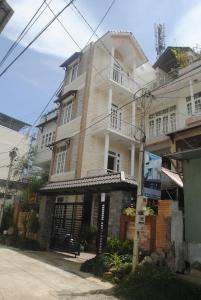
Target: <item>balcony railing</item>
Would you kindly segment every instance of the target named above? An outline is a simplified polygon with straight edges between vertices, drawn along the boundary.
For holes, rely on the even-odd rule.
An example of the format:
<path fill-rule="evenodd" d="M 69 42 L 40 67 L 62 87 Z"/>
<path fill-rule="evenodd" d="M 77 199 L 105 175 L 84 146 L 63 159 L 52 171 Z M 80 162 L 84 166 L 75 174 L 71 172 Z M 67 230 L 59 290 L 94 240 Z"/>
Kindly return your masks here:
<path fill-rule="evenodd" d="M 129 89 L 134 89 L 134 80 L 123 71 L 118 69 L 114 67 L 113 67 L 110 73 L 110 79 L 112 80 L 123 87 Z"/>
<path fill-rule="evenodd" d="M 102 83 L 103 84 L 105 84 L 107 80 L 110 80 L 119 86 L 123 88 L 131 91 L 134 92 L 135 88 L 135 83 L 133 77 L 132 79 L 132 75 L 129 75 L 123 71 L 114 67 L 108 68 L 107 66 L 107 68 L 100 70 L 100 71 L 96 76 L 96 84 L 99 85 Z"/>
<path fill-rule="evenodd" d="M 118 117 L 113 117 L 115 116 L 111 115 L 108 121 L 108 129 L 110 129 L 115 132 L 120 134 L 131 138 L 135 138 L 136 135 L 139 134 L 138 129 L 133 125 L 121 119 L 123 118 L 119 115 Z"/>
<path fill-rule="evenodd" d="M 140 132 L 141 132 L 139 128 L 124 120 L 123 119 L 121 114 L 118 114 L 114 116 L 113 114 L 110 114 L 105 119 L 103 114 L 100 118 L 100 121 L 103 117 L 103 120 L 97 123 L 98 124 L 93 127 L 94 132 L 96 132 L 101 131 L 105 129 L 106 130 L 112 131 L 112 132 L 120 135 L 123 137 L 129 138 L 129 139 L 138 141 L 141 135 Z M 99 118 L 96 118 L 92 120 L 92 124 L 95 120 L 97 122 Z"/>

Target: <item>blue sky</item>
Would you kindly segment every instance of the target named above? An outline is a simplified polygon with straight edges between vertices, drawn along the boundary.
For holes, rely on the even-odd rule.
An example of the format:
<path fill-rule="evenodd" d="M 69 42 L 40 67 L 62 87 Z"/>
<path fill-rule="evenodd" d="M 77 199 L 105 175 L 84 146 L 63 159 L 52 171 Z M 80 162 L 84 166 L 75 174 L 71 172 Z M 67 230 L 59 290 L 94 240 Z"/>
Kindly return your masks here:
<path fill-rule="evenodd" d="M 1 107 L 0 111 L 30 123 L 34 121 L 50 98 L 63 78 L 63 71 L 59 66 L 68 56 L 78 49 L 69 38 L 56 21 L 40 38 L 18 61 L 4 76 L 0 78 L 1 103 Z M 146 0 L 117 0 L 98 32 L 99 36 L 109 30 L 113 30 L 132 31 L 152 64 L 155 59 L 154 31 L 153 27 L 155 22 L 164 22 L 166 26 L 166 45 L 187 45 L 194 46 L 201 43 L 200 21 L 201 19 L 201 4 L 199 0 L 177 0 L 176 2 L 172 0 L 154 0 L 150 1 Z M 0 57 L 1 59 L 13 41 L 22 30 L 34 12 L 42 2 L 42 0 L 8 0 L 9 4 L 14 8 L 15 12 L 13 16 L 0 37 Z M 91 32 L 83 21 L 70 7 L 61 17 L 61 20 L 80 46 L 84 46 L 91 34 Z M 94 29 L 111 3 L 111 0 L 77 0 L 75 3 L 81 11 Z M 30 32 L 15 53 L 18 53 L 52 17 L 51 13 L 47 10 Z M 52 0 L 51 6 L 55 13 L 65 5 L 64 0 Z"/>

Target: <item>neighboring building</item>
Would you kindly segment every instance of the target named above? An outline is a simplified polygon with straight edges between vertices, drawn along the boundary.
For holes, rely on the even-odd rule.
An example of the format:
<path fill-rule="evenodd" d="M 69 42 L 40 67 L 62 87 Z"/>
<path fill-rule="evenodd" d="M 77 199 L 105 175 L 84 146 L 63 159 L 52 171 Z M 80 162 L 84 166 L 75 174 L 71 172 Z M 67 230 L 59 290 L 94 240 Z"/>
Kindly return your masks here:
<path fill-rule="evenodd" d="M 201 167 L 201 147 L 197 148 L 196 147 L 191 149 L 179 151 L 172 154 L 168 155 L 168 157 L 181 163 L 182 163 L 183 174 L 184 188 L 184 230 L 184 244 L 183 251 L 184 259 L 191 264 L 196 261 L 199 261 L 201 264 L 201 225 L 200 227 L 201 196 L 200 173 Z M 182 131 L 180 132 L 183 137 L 188 139 L 188 131 Z M 175 137 L 176 139 L 180 136 L 176 133 Z"/>
<path fill-rule="evenodd" d="M 147 141 L 146 146 L 148 150 L 156 154 L 163 155 L 171 152 L 172 148 L 171 138 L 169 138 L 169 134 L 199 124 L 201 120 L 201 60 L 195 56 L 196 60 L 195 62 L 191 61 L 188 65 L 182 68 L 175 64 L 175 71 L 178 75 L 176 77 L 170 77 L 170 73 L 165 73 L 170 78 L 168 80 L 163 82 L 160 86 L 152 90 L 152 94 L 153 96 L 151 105 L 146 117 L 146 131 Z M 160 63 L 161 59 L 160 57 L 154 66 L 157 66 L 157 73 L 161 71 L 160 66 L 163 70 L 163 65 L 168 65 L 168 55 L 166 64 L 165 63 L 165 57 L 166 51 L 162 54 L 163 60 L 162 66 Z M 168 161 L 164 161 L 164 164 L 168 165 Z M 171 64 L 171 71 L 173 71 L 173 67 Z M 166 69 L 170 71 L 170 68 Z M 157 85 L 155 82 L 153 85 Z"/>
<path fill-rule="evenodd" d="M 177 47 L 178 52 L 180 48 L 183 54 L 184 49 L 188 55 L 184 55 L 185 59 L 185 64 L 181 67 L 172 55 L 171 47 L 168 47 L 155 64 L 157 76 L 157 81 L 153 83 L 152 96 L 152 102 L 145 119 L 146 129 L 146 150 L 156 154 L 162 157 L 162 164 L 166 169 L 162 169 L 168 177 L 173 179 L 173 184 L 169 187 L 165 186 L 162 190 L 162 199 L 168 199 L 177 200 L 184 219 L 179 218 L 176 236 L 178 235 L 179 242 L 175 239 L 174 244 L 177 255 L 177 260 L 182 260 L 183 256 L 183 252 L 185 252 L 185 259 L 191 262 L 197 259 L 200 248 L 200 235 L 199 231 L 196 227 L 200 218 L 198 198 L 199 192 L 199 169 L 200 163 L 197 159 L 190 160 L 189 164 L 185 157 L 183 165 L 176 154 L 170 155 L 170 153 L 183 153 L 183 151 L 191 152 L 195 148 L 201 147 L 201 59 L 191 48 Z M 175 171 L 184 179 L 183 186 L 178 184 L 177 176 L 174 172 L 169 173 L 168 169 Z M 181 238 L 184 233 L 184 245 Z"/>
<path fill-rule="evenodd" d="M 123 207 L 136 195 L 136 183 L 134 178 L 137 174 L 138 162 L 138 142 L 135 138 L 138 130 L 135 125 L 135 101 L 131 101 L 134 93 L 151 80 L 155 79 L 155 72 L 148 63 L 145 55 L 132 33 L 124 32 L 108 32 L 102 38 L 86 47 L 82 52 L 75 53 L 61 65 L 65 70 L 64 86 L 57 101 L 59 106 L 56 132 L 50 171 L 49 184 L 41 191 L 44 195 L 41 200 L 41 209 L 40 216 L 42 224 L 41 232 L 42 240 L 46 245 L 50 243 L 50 231 L 46 230 L 51 226 L 46 222 L 53 223 L 53 231 L 74 234 L 68 226 L 73 223 L 72 227 L 79 231 L 81 226 L 75 222 L 71 216 L 66 226 L 57 219 L 57 212 L 60 216 L 68 209 L 68 204 L 76 203 L 83 207 L 83 214 L 87 211 L 87 216 L 83 215 L 82 220 L 88 220 L 86 225 L 97 227 L 102 223 L 98 221 L 101 214 L 101 203 L 105 205 L 102 214 L 109 219 L 104 220 L 105 236 L 119 237 L 119 218 Z M 129 185 L 123 188 L 128 192 L 113 192 L 118 188 L 113 186 L 113 173 L 121 188 L 123 179 L 131 184 L 129 189 Z M 56 201 L 61 204 L 55 207 L 62 211 L 55 210 L 55 218 L 51 220 L 44 214 L 51 213 Z M 81 178 L 85 178 L 82 182 L 82 196 L 73 196 L 80 193 L 79 188 L 75 189 L 74 186 L 79 186 Z M 90 193 L 87 187 L 90 182 L 94 182 Z M 101 181 L 105 187 L 101 189 L 99 185 Z M 95 189 L 96 181 L 100 189 Z M 124 109 L 119 109 L 124 105 Z"/>
<path fill-rule="evenodd" d="M 50 164 L 52 156 L 52 150 L 51 146 L 55 139 L 55 135 L 57 124 L 57 118 L 58 112 L 56 108 L 46 114 L 42 116 L 37 126 L 38 128 L 38 133 L 36 139 L 34 143 L 34 148 L 35 152 L 34 155 L 33 165 L 42 168 L 42 170 L 48 173 L 49 173 Z"/>
<path fill-rule="evenodd" d="M 15 162 L 16 167 L 22 158 L 26 156 L 29 146 L 29 141 L 28 137 L 25 133 L 25 128 L 30 125 L 21 121 L 4 114 L 0 112 L 0 137 L 1 135 L 0 142 L 0 189 L 1 199 L 4 195 L 5 187 L 8 176 L 8 173 L 10 162 L 9 152 L 14 148 L 16 148 L 17 154 L 17 159 Z M 20 179 L 18 174 L 15 176 L 16 173 L 13 167 L 10 179 L 14 184 L 16 182 Z"/>
<path fill-rule="evenodd" d="M 0 0 L 0 34 L 10 19 L 14 12 L 6 0 Z"/>

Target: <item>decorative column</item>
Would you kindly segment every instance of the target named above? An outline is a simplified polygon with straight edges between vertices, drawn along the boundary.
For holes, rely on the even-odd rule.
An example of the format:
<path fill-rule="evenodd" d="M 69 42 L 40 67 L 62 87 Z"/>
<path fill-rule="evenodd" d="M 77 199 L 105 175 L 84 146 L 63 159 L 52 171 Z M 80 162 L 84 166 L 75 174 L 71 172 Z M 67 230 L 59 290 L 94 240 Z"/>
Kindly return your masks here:
<path fill-rule="evenodd" d="M 130 172 L 131 176 L 134 176 L 135 174 L 135 144 L 133 143 L 131 147 L 131 171 Z"/>
<path fill-rule="evenodd" d="M 108 96 L 108 114 L 112 113 L 111 112 L 112 100 L 112 89 L 110 86 Z"/>
<path fill-rule="evenodd" d="M 109 143 L 109 134 L 105 134 L 105 142 L 104 157 L 104 170 L 106 173 L 108 161 Z"/>

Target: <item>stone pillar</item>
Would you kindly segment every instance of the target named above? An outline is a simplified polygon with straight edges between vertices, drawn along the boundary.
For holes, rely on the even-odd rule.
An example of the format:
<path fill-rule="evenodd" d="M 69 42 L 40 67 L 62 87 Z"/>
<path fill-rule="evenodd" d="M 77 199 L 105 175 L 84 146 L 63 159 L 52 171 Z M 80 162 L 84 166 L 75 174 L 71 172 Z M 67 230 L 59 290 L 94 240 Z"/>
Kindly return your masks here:
<path fill-rule="evenodd" d="M 134 176 L 135 174 L 135 144 L 133 143 L 131 147 L 131 168 L 130 172 L 131 176 Z"/>
<path fill-rule="evenodd" d="M 55 201 L 55 197 L 53 196 L 41 196 L 40 198 L 39 217 L 40 228 L 39 233 L 39 242 L 41 246 L 47 250 L 48 250 L 50 246 L 50 242 L 52 227 L 53 214 Z"/>
<path fill-rule="evenodd" d="M 110 207 L 109 212 L 108 231 L 108 237 L 113 238 L 119 238 L 120 228 L 120 219 L 122 207 L 122 203 L 124 196 L 122 191 L 116 191 L 110 193 Z"/>
<path fill-rule="evenodd" d="M 172 206 L 171 225 L 171 241 L 174 245 L 175 253 L 175 267 L 176 271 L 178 271 L 182 272 L 184 269 L 184 255 L 183 236 L 183 216 L 182 211 L 179 210 L 178 206 L 178 202 L 174 201 L 176 202 L 172 202 Z"/>

